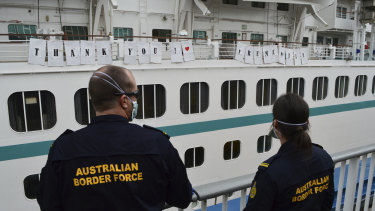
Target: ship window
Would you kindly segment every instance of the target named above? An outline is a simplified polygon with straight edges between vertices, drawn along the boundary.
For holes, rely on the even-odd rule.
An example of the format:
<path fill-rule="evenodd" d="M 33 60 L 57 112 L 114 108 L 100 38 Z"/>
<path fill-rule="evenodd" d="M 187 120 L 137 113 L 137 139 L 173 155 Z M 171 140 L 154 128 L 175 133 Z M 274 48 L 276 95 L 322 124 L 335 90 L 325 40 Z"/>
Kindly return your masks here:
<path fill-rule="evenodd" d="M 237 33 L 225 32 L 223 32 L 222 35 L 222 43 L 230 43 L 232 44 L 236 42 L 237 38 Z"/>
<path fill-rule="evenodd" d="M 277 3 L 277 10 L 282 11 L 288 11 L 289 9 L 289 4 L 285 3 Z"/>
<path fill-rule="evenodd" d="M 325 99 L 327 97 L 328 87 L 328 78 L 326 77 L 316 77 L 313 81 L 312 97 L 314 101 L 321 100 Z"/>
<path fill-rule="evenodd" d="M 113 36 L 116 38 L 124 38 L 125 41 L 133 41 L 133 30 L 134 29 L 130 28 L 114 27 L 114 31 Z"/>
<path fill-rule="evenodd" d="M 337 6 L 336 13 L 336 17 L 339 18 L 346 19 L 347 15 L 347 8 L 343 7 Z"/>
<path fill-rule="evenodd" d="M 49 129 L 53 127 L 56 123 L 56 116 L 55 97 L 51 92 L 42 90 L 44 91 L 37 91 L 17 92 L 12 94 L 8 99 L 8 111 L 9 115 L 10 125 L 12 129 L 18 132 L 24 132 L 42 130 Z"/>
<path fill-rule="evenodd" d="M 277 94 L 277 81 L 274 79 L 261 79 L 263 80 L 259 80 L 257 84 L 256 95 L 256 102 L 258 106 L 263 106 L 272 105 L 274 102 L 276 98 Z"/>
<path fill-rule="evenodd" d="M 280 38 L 281 42 L 286 43 L 287 41 L 287 36 L 279 35 L 275 36 L 278 38 Z"/>
<path fill-rule="evenodd" d="M 221 105 L 224 110 L 241 108 L 244 106 L 245 100 L 245 82 L 241 80 L 233 80 L 231 81 L 226 81 L 222 84 L 221 91 Z"/>
<path fill-rule="evenodd" d="M 158 39 L 159 42 L 166 42 L 166 41 L 168 37 L 170 42 L 171 41 L 171 37 L 172 31 L 167 29 L 153 29 L 152 32 L 152 36 Z"/>
<path fill-rule="evenodd" d="M 302 46 L 308 46 L 309 38 L 307 37 L 303 37 L 302 44 Z"/>
<path fill-rule="evenodd" d="M 138 87 L 140 95 L 139 96 L 138 101 L 138 105 L 139 105 L 137 114 L 136 118 L 139 119 L 155 118 L 160 117 L 165 113 L 166 109 L 166 95 L 164 86 L 163 86 L 159 84 L 152 84 L 150 85 L 139 85 Z"/>
<path fill-rule="evenodd" d="M 203 43 L 207 40 L 202 40 L 200 39 L 205 39 L 207 38 L 206 31 L 200 31 L 194 30 L 193 33 L 194 43 Z"/>
<path fill-rule="evenodd" d="M 348 92 L 349 78 L 348 76 L 339 76 L 336 78 L 335 87 L 335 97 L 338 98 L 342 98 L 346 97 Z"/>
<path fill-rule="evenodd" d="M 375 94 L 375 77 L 374 75 L 372 86 L 372 93 Z"/>
<path fill-rule="evenodd" d="M 36 34 L 36 25 L 32 25 L 16 24 L 9 24 L 8 27 L 9 40 L 28 40 L 34 36 L 28 35 L 23 35 L 26 34 Z"/>
<path fill-rule="evenodd" d="M 238 158 L 240 154 L 240 141 L 238 140 L 234 140 L 236 141 L 230 141 L 226 143 L 225 143 L 223 152 L 223 156 L 224 160 L 230 160 Z"/>
<path fill-rule="evenodd" d="M 234 5 L 238 5 L 238 0 L 223 0 L 223 4 L 229 4 Z"/>
<path fill-rule="evenodd" d="M 355 88 L 354 92 L 355 96 L 360 96 L 364 95 L 366 91 L 367 81 L 367 76 L 365 75 L 361 75 L 357 76 L 355 81 L 355 85 L 354 89 Z"/>
<path fill-rule="evenodd" d="M 62 26 L 65 37 L 65 39 L 70 40 L 88 40 L 88 30 L 86 26 Z"/>
<path fill-rule="evenodd" d="M 204 161 L 204 148 L 202 147 L 197 147 L 195 148 L 191 148 L 187 150 L 186 149 L 185 156 L 185 164 L 186 168 L 188 168 L 197 167 L 202 165 Z"/>
<path fill-rule="evenodd" d="M 263 2 L 252 2 L 251 5 L 252 7 L 259 8 L 265 8 L 265 3 Z"/>
<path fill-rule="evenodd" d="M 180 91 L 180 109 L 183 114 L 186 114 L 201 113 L 206 111 L 208 107 L 209 99 L 208 101 L 209 95 L 209 88 L 207 83 L 203 82 L 194 82 L 190 83 L 186 83 L 181 86 Z"/>
<path fill-rule="evenodd" d="M 298 94 L 302 97 L 304 97 L 304 79 L 302 78 L 290 78 L 287 83 L 287 88 L 286 92 L 289 93 L 293 93 Z"/>
<path fill-rule="evenodd" d="M 86 88 L 82 88 L 77 91 L 76 92 L 74 96 L 75 116 L 77 122 L 82 125 L 88 125 L 91 121 L 92 117 L 95 117 L 95 112 L 91 99 L 89 99 L 88 89 Z"/>
<path fill-rule="evenodd" d="M 263 42 L 262 42 L 264 38 L 263 34 L 251 34 L 251 40 L 252 42 L 250 43 L 255 44 L 263 44 Z"/>
<path fill-rule="evenodd" d="M 270 150 L 272 146 L 272 137 L 268 136 L 262 136 L 258 138 L 257 145 L 257 151 L 258 153 L 262 153 L 270 151 Z"/>

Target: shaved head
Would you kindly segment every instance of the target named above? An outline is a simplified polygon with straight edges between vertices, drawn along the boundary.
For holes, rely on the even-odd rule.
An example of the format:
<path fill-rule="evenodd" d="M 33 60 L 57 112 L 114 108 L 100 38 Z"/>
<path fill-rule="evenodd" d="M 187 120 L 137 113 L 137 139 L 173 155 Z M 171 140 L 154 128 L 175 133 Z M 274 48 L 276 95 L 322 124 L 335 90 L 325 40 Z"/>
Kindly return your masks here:
<path fill-rule="evenodd" d="M 92 74 L 97 77 L 91 77 L 89 84 L 89 93 L 94 107 L 96 111 L 102 112 L 115 107 L 118 100 L 119 100 L 120 96 L 114 94 L 120 91 L 110 84 L 105 81 L 106 80 L 110 82 L 116 84 L 112 80 L 101 74 L 98 74 L 98 72 L 104 73 L 111 77 L 118 85 L 120 88 L 126 92 L 131 92 L 137 89 L 136 83 L 134 77 L 131 72 L 127 69 L 122 67 L 109 65 L 110 66 L 103 66 Z"/>

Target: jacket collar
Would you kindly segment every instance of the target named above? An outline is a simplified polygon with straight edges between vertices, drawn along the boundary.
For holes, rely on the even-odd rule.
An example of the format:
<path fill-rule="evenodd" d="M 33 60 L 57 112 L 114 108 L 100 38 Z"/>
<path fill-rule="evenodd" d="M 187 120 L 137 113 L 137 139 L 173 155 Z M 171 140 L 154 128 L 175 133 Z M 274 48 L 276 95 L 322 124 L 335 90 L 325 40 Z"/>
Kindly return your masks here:
<path fill-rule="evenodd" d="M 128 123 L 128 120 L 125 118 L 119 115 L 100 115 L 102 116 L 97 116 L 91 119 L 93 120 L 91 121 L 90 125 L 93 124 L 104 122 L 121 122 Z"/>

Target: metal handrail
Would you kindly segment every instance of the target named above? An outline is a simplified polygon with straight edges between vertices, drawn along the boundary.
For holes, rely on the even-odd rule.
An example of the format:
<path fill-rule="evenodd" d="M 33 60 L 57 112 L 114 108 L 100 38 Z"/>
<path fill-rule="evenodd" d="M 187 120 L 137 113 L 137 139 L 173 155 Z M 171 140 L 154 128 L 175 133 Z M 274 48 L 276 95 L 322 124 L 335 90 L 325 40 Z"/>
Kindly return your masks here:
<path fill-rule="evenodd" d="M 220 181 L 207 184 L 195 187 L 194 186 L 195 192 L 193 196 L 193 202 L 200 201 L 202 202 L 202 211 L 206 210 L 207 204 L 207 200 L 222 196 L 223 196 L 223 200 L 227 203 L 228 195 L 241 190 L 241 209 L 244 208 L 244 202 L 246 199 L 246 189 L 250 187 L 253 179 L 255 175 L 255 173 L 245 175 Z M 335 165 L 342 161 L 341 168 L 346 167 L 346 161 L 350 160 L 349 161 L 349 169 L 354 169 L 354 175 L 358 174 L 359 157 L 363 156 L 363 159 L 367 158 L 369 153 L 372 153 L 372 157 L 375 157 L 375 143 L 370 145 L 364 146 L 352 149 L 337 153 L 331 155 Z M 353 198 L 345 201 L 344 210 L 349 210 L 353 210 L 354 204 L 354 196 L 351 197 Z M 354 182 L 349 181 L 347 187 L 352 188 L 352 190 L 354 186 L 354 191 L 344 192 L 346 193 L 345 197 L 349 197 L 350 192 L 355 193 L 356 184 L 357 184 L 356 178 L 351 178 L 355 180 Z M 335 210 L 341 210 L 341 199 L 342 195 L 338 194 L 340 198 L 338 202 L 339 207 Z M 375 162 L 372 158 L 370 171 L 374 169 L 373 166 Z M 361 173 L 361 180 L 360 182 L 363 186 L 363 177 L 364 173 Z M 366 201 L 367 205 L 364 205 L 368 207 L 369 196 L 366 196 Z M 357 166 L 352 167 L 352 163 L 357 164 Z M 371 171 L 369 177 L 373 177 Z M 344 181 L 340 181 L 339 188 L 342 183 Z M 346 203 L 351 207 L 346 206 L 346 209 L 345 208 Z M 344 169 L 340 172 L 342 172 L 346 169 Z M 372 178 L 370 182 L 372 184 Z M 351 203 L 346 201 L 350 201 L 351 199 Z"/>

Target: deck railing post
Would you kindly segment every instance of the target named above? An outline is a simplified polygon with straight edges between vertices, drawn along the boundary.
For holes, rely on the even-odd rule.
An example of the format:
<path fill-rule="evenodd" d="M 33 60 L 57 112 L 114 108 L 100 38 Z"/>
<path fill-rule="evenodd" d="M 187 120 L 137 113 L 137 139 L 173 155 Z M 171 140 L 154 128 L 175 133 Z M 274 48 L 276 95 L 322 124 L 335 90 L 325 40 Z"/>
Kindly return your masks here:
<path fill-rule="evenodd" d="M 343 210 L 346 211 L 352 211 L 354 206 L 354 200 L 356 191 L 357 179 L 359 163 L 359 157 L 356 157 L 349 160 L 349 165 L 347 181 L 346 189 L 345 194 L 344 206 Z"/>
<path fill-rule="evenodd" d="M 370 198 L 371 189 L 373 181 L 374 172 L 375 160 L 375 152 L 373 152 L 371 158 L 369 173 L 368 178 L 367 188 L 365 201 L 364 210 L 368 210 L 369 206 Z M 374 210 L 375 206 L 374 202 L 373 201 L 372 207 Z M 375 200 L 375 197 L 374 198 Z"/>
<path fill-rule="evenodd" d="M 241 194 L 240 205 L 240 211 L 241 211 L 245 208 L 246 204 L 246 189 L 242 189 L 244 190 L 241 190 Z"/>

